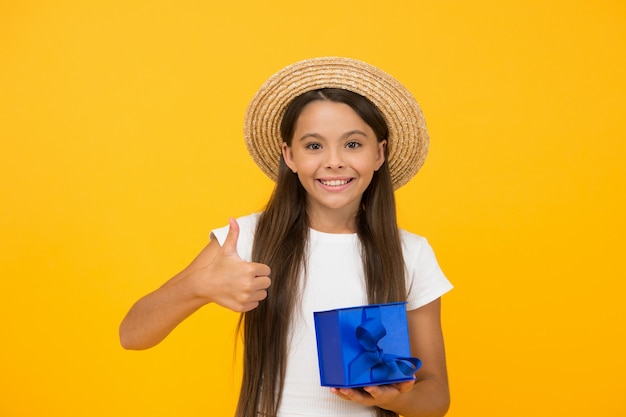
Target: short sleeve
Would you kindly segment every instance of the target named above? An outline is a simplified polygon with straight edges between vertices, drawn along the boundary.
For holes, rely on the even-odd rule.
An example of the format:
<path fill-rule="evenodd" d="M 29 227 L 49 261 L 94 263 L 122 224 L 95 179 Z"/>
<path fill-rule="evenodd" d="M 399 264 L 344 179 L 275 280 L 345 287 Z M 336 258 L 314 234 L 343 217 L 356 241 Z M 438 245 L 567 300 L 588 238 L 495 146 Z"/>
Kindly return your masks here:
<path fill-rule="evenodd" d="M 435 300 L 452 289 L 452 285 L 443 272 L 439 265 L 434 252 L 426 238 L 405 231 L 401 231 L 401 236 L 404 254 L 405 263 L 407 270 L 407 310 L 413 310 L 423 306 Z"/>

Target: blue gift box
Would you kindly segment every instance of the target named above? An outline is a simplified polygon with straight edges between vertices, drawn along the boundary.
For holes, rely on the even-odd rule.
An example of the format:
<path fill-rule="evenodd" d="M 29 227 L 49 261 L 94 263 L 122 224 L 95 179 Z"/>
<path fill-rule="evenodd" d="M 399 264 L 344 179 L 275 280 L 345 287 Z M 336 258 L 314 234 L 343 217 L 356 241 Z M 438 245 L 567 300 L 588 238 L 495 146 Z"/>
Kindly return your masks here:
<path fill-rule="evenodd" d="M 319 312 L 314 312 L 314 316 L 321 385 L 333 387 L 360 387 L 405 381 L 414 379 L 414 374 L 421 365 L 421 361 L 411 356 L 405 303 L 388 303 L 345 308 Z"/>

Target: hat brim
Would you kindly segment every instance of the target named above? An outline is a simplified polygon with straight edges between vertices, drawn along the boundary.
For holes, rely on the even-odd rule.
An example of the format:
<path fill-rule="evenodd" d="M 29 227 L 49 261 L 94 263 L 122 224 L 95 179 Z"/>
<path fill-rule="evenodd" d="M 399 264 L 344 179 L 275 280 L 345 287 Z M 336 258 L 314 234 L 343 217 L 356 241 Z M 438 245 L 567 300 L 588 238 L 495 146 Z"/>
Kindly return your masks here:
<path fill-rule="evenodd" d="M 324 88 L 337 88 L 351 91 L 366 97 L 381 111 L 389 127 L 388 148 L 388 162 L 394 190 L 404 185 L 421 169 L 428 151 L 429 138 L 423 113 L 414 97 L 401 83 L 383 71 L 365 62 L 343 57 L 324 57 L 304 60 L 285 67 L 269 78 L 259 89 L 248 106 L 244 123 L 244 136 L 247 148 L 254 161 L 268 177 L 275 181 L 277 177 L 282 145 L 283 141 L 280 134 L 280 126 L 285 110 L 294 98 L 308 91 Z"/>

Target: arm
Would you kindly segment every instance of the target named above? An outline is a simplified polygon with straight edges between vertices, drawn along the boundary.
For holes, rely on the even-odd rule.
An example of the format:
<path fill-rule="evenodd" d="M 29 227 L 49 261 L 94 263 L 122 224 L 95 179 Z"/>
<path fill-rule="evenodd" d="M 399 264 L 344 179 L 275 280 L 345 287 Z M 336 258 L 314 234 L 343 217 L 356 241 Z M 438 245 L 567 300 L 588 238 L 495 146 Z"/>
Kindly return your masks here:
<path fill-rule="evenodd" d="M 158 289 L 137 301 L 129 311 L 120 326 L 119 332 L 121 345 L 127 349 L 147 349 L 161 342 L 176 326 L 202 306 L 213 302 L 235 311 L 242 312 L 254 309 L 267 295 L 266 290 L 271 282 L 269 278 L 270 270 L 268 266 L 262 264 L 247 262 L 239 258 L 236 250 L 239 228 L 237 222 L 231 219 L 229 233 L 222 247 L 214 238 L 188 266 Z"/>
<path fill-rule="evenodd" d="M 332 389 L 332 391 L 343 398 L 365 404 L 391 410 L 406 417 L 437 417 L 444 416 L 448 410 L 450 401 L 444 344 L 440 319 L 441 301 L 439 298 L 423 307 L 408 312 L 408 321 L 412 355 L 422 359 L 423 365 L 416 374 L 417 382 L 410 381 L 401 383 L 379 386 L 365 387 L 363 391 L 352 389 Z"/>

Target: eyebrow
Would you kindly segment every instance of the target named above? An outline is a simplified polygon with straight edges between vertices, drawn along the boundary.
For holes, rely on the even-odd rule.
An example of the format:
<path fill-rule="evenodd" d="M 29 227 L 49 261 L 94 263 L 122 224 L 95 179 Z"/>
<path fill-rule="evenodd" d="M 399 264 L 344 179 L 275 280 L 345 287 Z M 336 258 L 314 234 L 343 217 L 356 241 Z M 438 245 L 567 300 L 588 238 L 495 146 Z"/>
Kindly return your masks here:
<path fill-rule="evenodd" d="M 347 138 L 353 135 L 360 135 L 366 137 L 368 137 L 366 133 L 360 130 L 354 130 L 344 133 L 341 137 L 342 139 Z M 306 133 L 300 137 L 298 141 L 302 141 L 309 138 L 319 139 L 323 139 L 324 137 L 318 133 Z"/>

